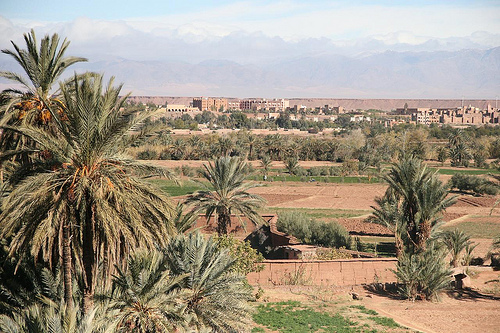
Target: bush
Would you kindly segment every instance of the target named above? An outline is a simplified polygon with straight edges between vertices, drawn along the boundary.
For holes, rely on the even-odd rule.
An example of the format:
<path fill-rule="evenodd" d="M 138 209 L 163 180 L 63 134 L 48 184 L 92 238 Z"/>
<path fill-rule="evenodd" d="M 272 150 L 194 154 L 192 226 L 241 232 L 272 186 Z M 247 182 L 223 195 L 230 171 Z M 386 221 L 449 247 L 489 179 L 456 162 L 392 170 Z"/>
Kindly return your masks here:
<path fill-rule="evenodd" d="M 172 159 L 172 157 L 170 151 L 166 149 L 167 150 L 162 150 L 159 155 L 158 158 L 160 160 L 168 160 Z"/>
<path fill-rule="evenodd" d="M 252 248 L 249 242 L 236 239 L 228 235 L 214 236 L 214 238 L 220 250 L 227 249 L 229 253 L 236 261 L 231 270 L 239 274 L 244 275 L 253 272 L 261 272 L 265 267 L 261 263 L 265 258 L 256 249 Z"/>
<path fill-rule="evenodd" d="M 153 160 L 157 159 L 157 154 L 154 150 L 146 149 L 137 153 L 137 159 L 142 160 Z"/>
<path fill-rule="evenodd" d="M 445 261 L 446 255 L 446 251 L 435 244 L 431 244 L 423 253 L 405 253 L 401 255 L 398 261 L 397 268 L 394 272 L 400 284 L 399 292 L 403 297 L 413 301 L 417 299 L 425 299 L 430 300 L 437 299 L 440 292 L 449 287 L 451 283 L 451 271 Z"/>
<path fill-rule="evenodd" d="M 332 248 L 321 248 L 316 251 L 315 259 L 320 260 L 325 260 L 344 259 L 348 259 L 353 258 L 351 254 L 340 251 L 338 249 Z"/>
<path fill-rule="evenodd" d="M 327 223 L 313 219 L 301 212 L 294 211 L 290 212 L 284 212 L 279 214 L 277 225 L 278 230 L 287 233 L 296 237 L 303 242 L 307 244 L 318 245 L 328 247 L 334 247 L 338 248 L 342 247 L 351 248 L 351 238 L 345 228 L 339 224 L 334 222 Z"/>
<path fill-rule="evenodd" d="M 449 184 L 452 189 L 455 188 L 462 192 L 472 192 L 473 194 L 480 195 L 486 194 L 489 195 L 496 195 L 498 192 L 498 186 L 494 183 L 478 176 L 472 175 L 460 174 L 456 174 L 452 176 Z"/>

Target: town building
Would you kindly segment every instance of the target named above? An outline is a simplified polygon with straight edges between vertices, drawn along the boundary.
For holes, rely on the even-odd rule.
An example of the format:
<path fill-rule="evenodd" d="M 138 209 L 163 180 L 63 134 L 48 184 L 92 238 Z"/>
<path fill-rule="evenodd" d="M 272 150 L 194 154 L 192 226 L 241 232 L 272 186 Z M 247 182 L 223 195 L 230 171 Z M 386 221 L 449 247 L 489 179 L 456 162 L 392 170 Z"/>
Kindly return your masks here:
<path fill-rule="evenodd" d="M 282 112 L 289 108 L 289 101 L 284 99 L 245 99 L 240 101 L 240 110 L 245 110 L 262 111 L 260 110 L 277 111 Z"/>
<path fill-rule="evenodd" d="M 201 111 L 214 111 L 227 110 L 228 108 L 228 103 L 227 99 L 223 98 L 199 97 L 201 98 L 193 98 L 193 107 L 197 108 Z"/>

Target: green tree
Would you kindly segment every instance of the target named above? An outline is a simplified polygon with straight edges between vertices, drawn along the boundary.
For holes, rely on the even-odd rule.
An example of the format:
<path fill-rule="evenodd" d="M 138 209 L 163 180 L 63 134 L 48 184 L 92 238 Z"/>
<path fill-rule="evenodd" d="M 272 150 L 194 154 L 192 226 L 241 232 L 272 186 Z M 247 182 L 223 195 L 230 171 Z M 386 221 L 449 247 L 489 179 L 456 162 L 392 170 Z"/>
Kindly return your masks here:
<path fill-rule="evenodd" d="M 88 313 L 93 306 L 93 297 L 98 273 L 105 277 L 113 271 L 113 264 L 120 264 L 130 251 L 139 246 L 150 248 L 165 243 L 165 236 L 174 231 L 166 221 L 170 221 L 172 209 L 167 198 L 158 190 L 139 180 L 137 176 L 155 174 L 169 176 L 164 170 L 142 165 L 135 161 L 124 158 L 121 153 L 131 140 L 128 130 L 146 117 L 149 113 L 127 114 L 122 108 L 126 98 L 119 98 L 121 86 L 114 88 L 112 79 L 103 91 L 102 76 L 88 75 L 81 78 L 75 77 L 72 83 L 61 87 L 64 105 L 64 120 L 50 108 L 60 134 L 56 137 L 50 133 L 31 126 L 16 128 L 18 132 L 28 137 L 49 152 L 51 159 L 44 170 L 25 178 L 2 203 L 0 238 L 12 237 L 9 253 L 31 253 L 36 259 L 40 254 L 42 259 L 51 263 L 62 258 L 64 277 L 65 300 L 68 307 L 72 307 L 72 273 L 77 265 L 83 269 L 84 312 Z"/>
<path fill-rule="evenodd" d="M 407 235 L 407 228 L 401 203 L 398 197 L 394 193 L 394 191 L 386 191 L 386 194 L 382 197 L 375 198 L 376 206 L 372 206 L 373 214 L 370 218 L 371 222 L 383 225 L 393 231 L 395 236 L 395 243 L 396 255 L 398 258 L 404 253 L 404 244 L 408 244 Z"/>
<path fill-rule="evenodd" d="M 297 174 L 300 167 L 298 161 L 298 159 L 294 157 L 290 157 L 292 158 L 287 158 L 285 161 L 285 167 L 289 174 L 291 175 L 295 175 Z"/>
<path fill-rule="evenodd" d="M 397 268 L 394 272 L 398 280 L 401 285 L 399 291 L 402 296 L 413 301 L 418 298 L 422 298 L 430 300 L 437 299 L 441 291 L 449 287 L 451 280 L 451 271 L 445 261 L 446 255 L 446 251 L 435 242 L 432 242 L 422 253 L 403 253 L 398 260 Z"/>
<path fill-rule="evenodd" d="M 256 185 L 244 182 L 246 175 L 247 163 L 239 158 L 226 156 L 218 158 L 215 162 L 204 165 L 203 176 L 208 181 L 210 186 L 204 185 L 206 189 L 195 193 L 191 195 L 187 198 L 186 203 L 192 205 L 195 212 L 205 211 L 207 221 L 215 212 L 217 217 L 217 231 L 219 235 L 228 234 L 228 228 L 231 224 L 231 215 L 233 212 L 241 214 L 247 217 L 253 223 L 258 224 L 262 219 L 256 210 L 263 204 L 264 199 L 258 195 L 250 194 L 248 190 Z"/>
<path fill-rule="evenodd" d="M 267 177 L 271 168 L 272 164 L 272 160 L 271 159 L 268 155 L 264 155 L 261 160 L 260 162 L 264 176 Z"/>

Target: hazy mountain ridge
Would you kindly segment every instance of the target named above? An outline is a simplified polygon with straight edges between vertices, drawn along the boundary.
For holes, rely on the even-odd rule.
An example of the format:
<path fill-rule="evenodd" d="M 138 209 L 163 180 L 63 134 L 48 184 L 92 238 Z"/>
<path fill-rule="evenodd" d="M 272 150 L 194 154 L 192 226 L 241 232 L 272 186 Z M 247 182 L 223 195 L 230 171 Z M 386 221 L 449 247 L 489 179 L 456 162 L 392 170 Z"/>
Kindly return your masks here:
<path fill-rule="evenodd" d="M 149 61 L 128 60 L 123 58 L 102 56 L 99 61 L 92 61 L 75 65 L 67 74 L 89 70 L 100 72 L 116 76 L 117 81 L 125 83 L 125 90 L 132 91 L 134 95 L 221 96 L 250 97 L 250 96 L 291 98 L 296 97 L 314 97 L 337 96 L 345 98 L 449 98 L 453 99 L 468 98 L 494 98 L 498 96 L 500 85 L 500 47 L 484 50 L 437 51 L 431 52 L 401 52 L 389 51 L 361 56 L 350 56 L 331 54 L 323 54 L 268 61 L 254 64 L 244 64 L 229 60 L 209 59 L 196 63 L 163 60 Z M 19 71 L 18 66 L 5 57 L 0 57 L 0 70 Z"/>

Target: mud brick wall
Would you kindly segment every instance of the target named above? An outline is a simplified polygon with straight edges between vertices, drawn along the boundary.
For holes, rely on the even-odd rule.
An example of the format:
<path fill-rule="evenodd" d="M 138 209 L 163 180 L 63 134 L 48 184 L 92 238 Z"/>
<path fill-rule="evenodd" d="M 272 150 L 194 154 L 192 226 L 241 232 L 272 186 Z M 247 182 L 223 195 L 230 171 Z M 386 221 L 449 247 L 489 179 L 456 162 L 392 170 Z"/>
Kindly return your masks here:
<path fill-rule="evenodd" d="M 252 285 L 257 285 L 266 286 L 290 284 L 291 279 L 301 280 L 301 283 L 311 285 L 346 286 L 375 283 L 396 282 L 395 274 L 389 270 L 396 268 L 397 260 L 394 258 L 359 258 L 354 259 L 347 259 L 323 261 L 281 260 L 267 260 L 263 262 L 264 268 L 261 272 L 247 274 L 248 282 Z"/>

